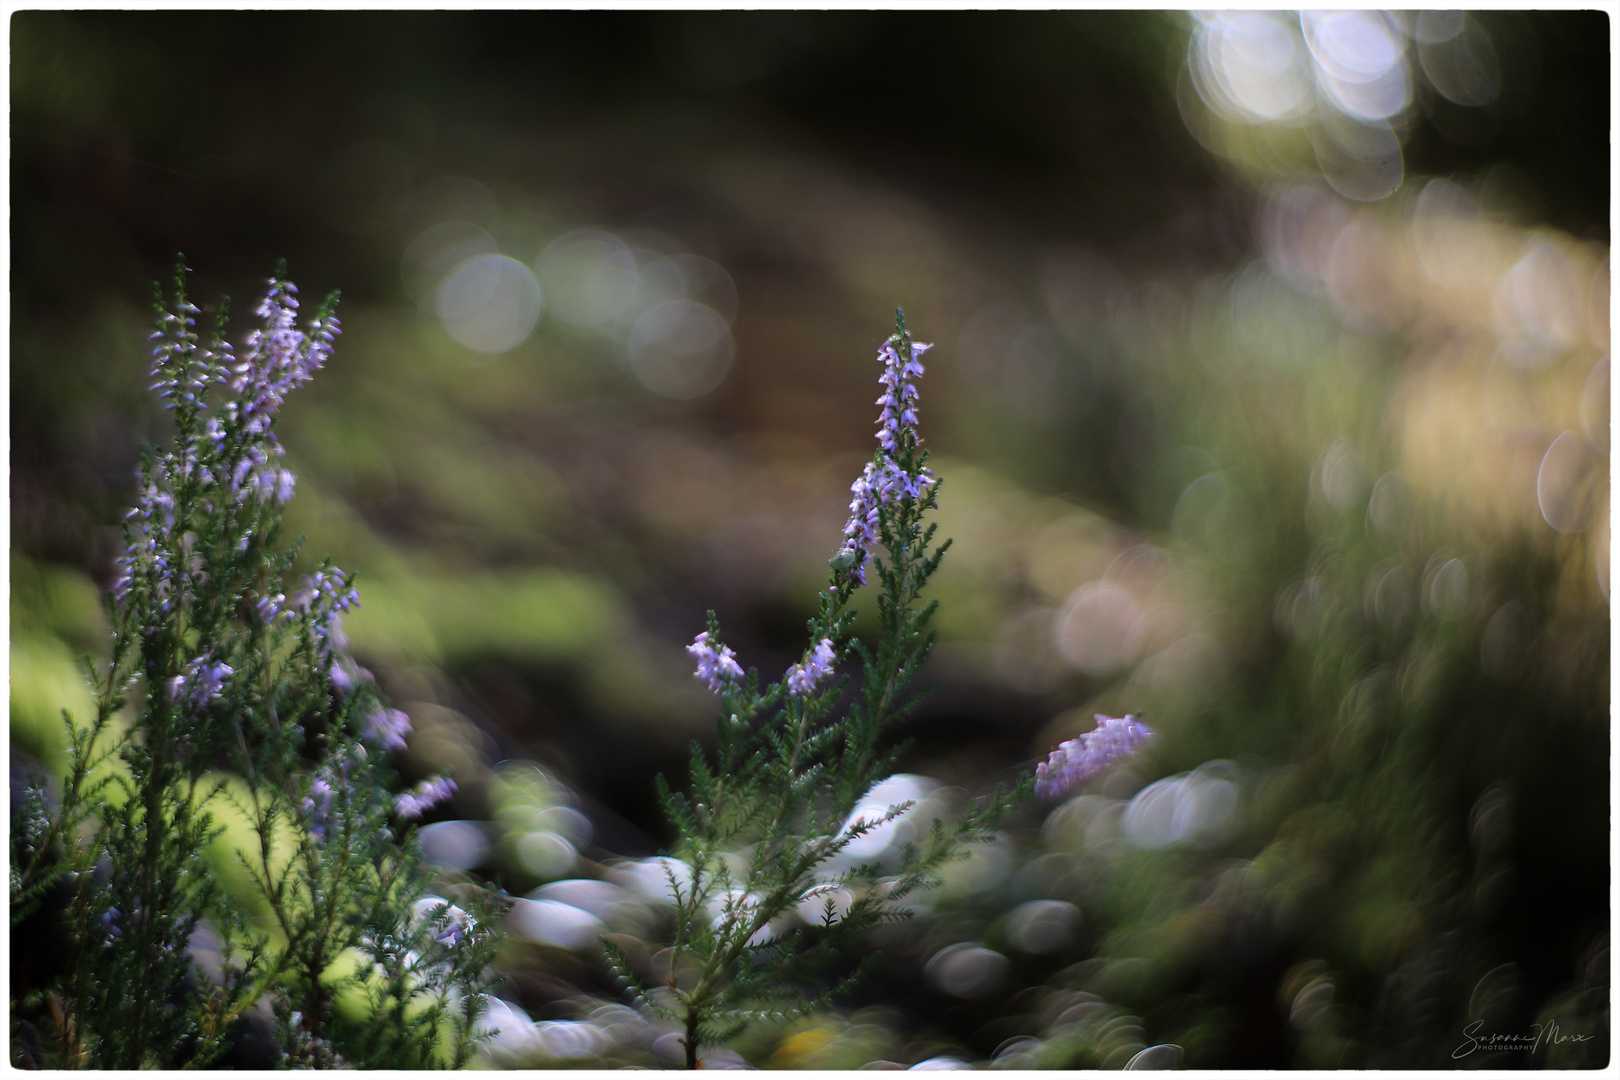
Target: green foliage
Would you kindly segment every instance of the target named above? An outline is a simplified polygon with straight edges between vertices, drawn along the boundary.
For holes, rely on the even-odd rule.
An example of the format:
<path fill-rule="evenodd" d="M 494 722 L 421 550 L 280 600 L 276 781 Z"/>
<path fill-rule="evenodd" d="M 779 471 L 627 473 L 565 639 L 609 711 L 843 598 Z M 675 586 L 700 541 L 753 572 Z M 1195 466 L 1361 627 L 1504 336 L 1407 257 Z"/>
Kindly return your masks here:
<path fill-rule="evenodd" d="M 238 364 L 223 338 L 223 310 L 207 345 L 199 343 L 182 277 L 166 310 L 160 297 L 154 386 L 169 403 L 177 434 L 171 447 L 144 453 L 139 503 L 124 525 L 127 550 L 109 607 L 112 647 L 104 662 L 89 662 L 96 707 L 88 723 L 64 714 L 69 766 L 53 809 L 40 782 L 27 789 L 13 830 L 11 896 L 13 927 L 63 904 L 67 953 L 54 977 L 14 988 L 14 1013 L 39 1021 L 42 1064 L 95 1068 L 207 1067 L 245 1041 L 245 1016 L 267 1004 L 278 1020 L 272 1046 L 259 1046 L 259 1064 L 394 1067 L 464 1064 L 472 1051 L 494 939 L 494 900 L 468 886 L 464 909 L 426 897 L 434 876 L 423 866 L 409 827 L 423 800 L 392 796 L 386 752 L 403 744 L 403 715 L 384 710 L 374 684 L 345 656 L 339 618 L 359 597 L 341 571 L 324 562 L 289 601 L 281 591 L 298 553 L 281 539 L 282 506 L 291 495 L 292 475 L 279 467 L 273 418 L 282 397 L 324 362 L 337 328 L 329 298 L 306 336 L 294 326 L 294 289 L 277 279 L 260 311 L 266 322 Z M 211 869 L 206 851 L 222 839 L 230 815 L 249 823 L 233 857 L 252 895 L 235 895 Z M 340 994 L 359 988 L 365 1016 L 346 1020 L 334 1005 Z M 206 396 L 216 383 L 232 391 L 211 416 Z"/>
<path fill-rule="evenodd" d="M 805 662 L 779 681 L 762 686 L 757 672 L 720 682 L 723 705 L 713 757 L 694 743 L 687 791 L 677 791 L 658 778 L 660 796 L 688 877 L 667 866 L 676 925 L 667 968 L 640 973 L 610 940 L 602 945 L 630 993 L 645 1009 L 681 1024 L 688 1067 L 698 1067 L 700 1048 L 734 1039 L 751 1024 L 786 1021 L 821 1009 L 864 976 L 877 958 L 871 953 L 852 967 L 838 962 L 877 925 L 909 917 L 905 899 L 938 883 L 939 868 L 967 855 L 966 845 L 987 840 L 996 821 L 1028 793 L 1028 782 L 995 793 L 949 824 L 936 819 L 923 842 L 905 844 L 894 864 L 857 863 L 847 852 L 856 841 L 897 821 L 914 806 L 909 800 L 875 813 L 857 812 L 862 798 L 893 770 L 906 745 L 889 743 L 889 732 L 913 711 L 923 695 L 908 688 L 932 648 L 935 605 L 921 599 L 950 542 L 935 544 L 935 526 L 925 521 L 938 490 L 913 430 L 902 423 L 894 450 L 876 454 L 873 467 L 927 480 L 916 495 L 900 493 L 879 507 L 877 533 L 889 557 L 874 559 L 879 634 L 872 645 L 851 636 L 852 598 L 862 567 L 849 544 L 834 557 L 818 615 L 809 622 Z M 847 681 L 794 686 L 793 675 L 814 663 L 818 643 L 861 662 L 860 684 L 843 708 Z M 890 343 L 904 359 L 913 356 L 903 317 Z M 711 611 L 708 631 L 693 648 L 719 648 L 719 625 Z"/>

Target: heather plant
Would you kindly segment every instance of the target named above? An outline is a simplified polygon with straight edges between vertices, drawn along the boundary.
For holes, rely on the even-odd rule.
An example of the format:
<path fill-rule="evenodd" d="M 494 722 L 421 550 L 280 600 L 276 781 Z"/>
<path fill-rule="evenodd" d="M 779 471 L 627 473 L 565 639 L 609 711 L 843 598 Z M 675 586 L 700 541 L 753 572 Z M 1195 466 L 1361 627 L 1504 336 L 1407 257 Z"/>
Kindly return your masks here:
<path fill-rule="evenodd" d="M 453 780 L 438 776 L 400 794 L 388 754 L 404 747 L 410 719 L 385 705 L 373 678 L 347 655 L 341 619 L 360 599 L 349 575 L 324 562 L 291 585 L 299 549 L 282 538 L 282 511 L 296 488 L 274 428 L 283 399 L 325 364 L 339 330 L 334 294 L 300 330 L 296 288 L 277 272 L 239 359 L 224 338 L 224 305 L 205 341 L 180 271 L 168 304 L 160 287 L 151 374 L 175 428 L 171 446 L 144 452 L 109 607 L 113 631 L 109 657 L 85 663 L 95 689 L 95 716 L 81 721 L 65 714 L 70 766 L 52 800 L 40 785 L 27 790 L 13 824 L 11 896 L 13 927 L 59 905 L 66 953 L 54 974 L 37 986 L 14 986 L 13 1015 L 38 1019 L 37 1064 L 107 1068 L 207 1066 L 257 1040 L 255 1063 L 300 1066 L 420 1067 L 463 1064 L 470 1058 L 494 944 L 494 900 L 470 883 L 440 883 L 458 902 L 436 896 L 414 839 L 412 822 L 455 790 Z M 222 846 L 247 887 L 225 888 L 216 858 Z M 230 817 L 247 827 L 227 834 Z"/>
<path fill-rule="evenodd" d="M 687 1067 L 698 1067 L 700 1047 L 729 1041 L 753 1022 L 783 1019 L 819 1008 L 862 976 L 876 955 L 850 966 L 837 961 L 879 924 L 908 917 L 907 898 L 938 883 L 937 871 L 992 836 L 995 823 L 1032 790 L 1029 777 L 974 804 L 949 824 L 936 818 L 919 842 L 903 844 L 894 859 L 856 860 L 857 840 L 894 825 L 914 808 L 912 801 L 871 809 L 865 798 L 894 768 L 906 746 L 887 738 L 922 700 L 910 683 L 932 648 L 935 604 L 921 599 L 947 548 L 926 518 L 941 490 L 918 436 L 918 387 L 926 345 L 913 342 L 899 311 L 896 332 L 882 345 L 877 450 L 853 485 L 850 515 L 801 658 L 775 681 L 764 685 L 756 671 L 744 672 L 733 650 L 722 642 L 715 614 L 687 649 L 696 661 L 696 674 L 722 701 L 713 755 L 694 744 L 689 791 L 674 791 L 659 777 L 661 798 L 676 835 L 675 859 L 665 863 L 675 910 L 675 936 L 657 971 L 636 971 L 625 953 L 604 941 L 615 967 L 645 1008 L 681 1025 Z M 1113 721 L 1079 765 L 1062 774 L 1069 787 L 1133 750 L 1147 732 L 1132 720 Z M 878 635 L 871 645 L 852 636 L 853 599 L 875 577 Z M 840 660 L 856 661 L 861 675 L 853 688 L 835 673 Z"/>

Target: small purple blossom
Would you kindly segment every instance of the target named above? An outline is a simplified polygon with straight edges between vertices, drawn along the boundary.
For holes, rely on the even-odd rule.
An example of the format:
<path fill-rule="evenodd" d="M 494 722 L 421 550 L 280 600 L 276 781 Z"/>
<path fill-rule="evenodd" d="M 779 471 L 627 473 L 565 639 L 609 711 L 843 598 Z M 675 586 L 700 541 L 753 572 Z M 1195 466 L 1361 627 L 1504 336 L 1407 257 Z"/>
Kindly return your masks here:
<path fill-rule="evenodd" d="M 173 309 L 159 314 L 159 329 L 148 337 L 154 343 L 151 387 L 164 401 L 167 410 L 183 404 L 200 410 L 207 407 L 203 397 L 209 384 L 223 373 L 221 363 L 233 360 L 228 343 L 216 340 L 211 348 L 199 346 L 195 330 L 195 316 L 201 312 L 197 306 L 184 300 L 183 287 Z"/>
<path fill-rule="evenodd" d="M 312 629 L 329 654 L 328 660 L 335 659 L 330 654 L 347 646 L 347 640 L 341 631 L 341 615 L 350 608 L 360 606 L 359 591 L 348 585 L 345 573 L 337 567 L 328 567 L 304 578 L 304 586 L 293 598 L 291 606 L 308 613 Z"/>
<path fill-rule="evenodd" d="M 1035 792 L 1040 797 L 1051 800 L 1059 799 L 1104 770 L 1131 756 L 1153 733 L 1132 714 L 1118 719 L 1097 713 L 1095 729 L 1075 739 L 1062 742 L 1047 759 L 1036 766 Z"/>
<path fill-rule="evenodd" d="M 917 357 L 933 346 L 890 338 L 880 350 L 878 358 L 885 366 L 880 379 L 884 392 L 875 403 L 883 407 L 878 423 L 880 427 L 877 437 L 884 451 L 894 453 L 909 433 L 914 439 L 914 429 L 918 421 L 916 403 L 919 395 L 913 380 L 922 376 L 925 370 Z M 898 346 L 909 345 L 909 355 L 903 357 Z"/>
<path fill-rule="evenodd" d="M 323 841 L 330 819 L 333 791 L 329 770 L 323 770 L 311 782 L 309 795 L 305 797 L 302 803 L 302 811 L 308 821 L 311 835 L 318 842 Z"/>
<path fill-rule="evenodd" d="M 206 654 L 192 660 L 187 666 L 185 672 L 168 680 L 167 689 L 168 699 L 183 711 L 190 713 L 198 711 L 220 695 L 226 678 L 235 672 L 233 668 L 221 662 L 213 662 L 211 654 Z"/>
<path fill-rule="evenodd" d="M 267 295 L 256 311 L 265 321 L 264 327 L 250 333 L 242 361 L 236 364 L 230 386 L 240 397 L 235 411 L 250 434 L 268 434 L 270 424 L 287 393 L 313 376 L 331 354 L 333 341 L 340 328 L 339 320 L 327 313 L 315 321 L 308 336 L 295 327 L 298 309 L 297 290 L 293 283 L 272 279 Z"/>
<path fill-rule="evenodd" d="M 833 561 L 835 568 L 847 571 L 851 583 L 857 586 L 866 584 L 865 567 L 872 549 L 880 542 L 880 511 L 897 498 L 924 499 L 937 479 L 925 466 L 910 474 L 890 456 L 915 446 L 918 391 L 914 381 L 925 371 L 918 357 L 932 346 L 897 337 L 885 342 L 877 357 L 885 366 L 879 381 L 885 390 L 875 402 L 881 406 L 877 437 L 881 448 L 851 487 L 850 515 L 844 531 L 845 542 Z M 908 347 L 906 356 L 900 355 L 903 347 Z"/>
<path fill-rule="evenodd" d="M 806 662 L 789 667 L 785 680 L 788 693 L 800 697 L 807 697 L 832 671 L 836 656 L 832 641 L 824 637 L 817 644 Z"/>
<path fill-rule="evenodd" d="M 451 797 L 458 789 L 454 781 L 446 777 L 439 777 L 423 781 L 411 790 L 401 794 L 395 800 L 395 814 L 403 818 L 412 819 L 420 817 L 428 810 Z"/>
<path fill-rule="evenodd" d="M 272 596 L 260 596 L 253 602 L 253 609 L 258 616 L 265 624 L 269 624 L 279 615 L 283 614 L 283 608 L 286 602 L 285 594 L 277 593 Z"/>
<path fill-rule="evenodd" d="M 460 908 L 437 897 L 429 896 L 417 901 L 414 907 L 417 920 L 435 923 L 443 918 L 446 924 L 435 931 L 434 940 L 453 948 L 464 942 L 478 923 L 472 916 Z"/>
<path fill-rule="evenodd" d="M 382 750 L 400 750 L 406 747 L 406 735 L 411 731 L 411 720 L 404 711 L 378 706 L 367 715 L 363 737 L 379 746 Z"/>
<path fill-rule="evenodd" d="M 334 659 L 329 669 L 329 679 L 333 687 L 345 695 L 350 694 L 359 686 L 372 684 L 375 678 L 368 669 L 358 665 L 348 656 L 340 655 Z"/>
<path fill-rule="evenodd" d="M 736 661 L 734 650 L 720 644 L 709 631 L 704 631 L 695 637 L 691 645 L 685 650 L 697 660 L 697 667 L 694 676 L 704 681 L 711 691 L 719 693 L 726 684 L 740 683 L 744 677 L 744 672 Z"/>

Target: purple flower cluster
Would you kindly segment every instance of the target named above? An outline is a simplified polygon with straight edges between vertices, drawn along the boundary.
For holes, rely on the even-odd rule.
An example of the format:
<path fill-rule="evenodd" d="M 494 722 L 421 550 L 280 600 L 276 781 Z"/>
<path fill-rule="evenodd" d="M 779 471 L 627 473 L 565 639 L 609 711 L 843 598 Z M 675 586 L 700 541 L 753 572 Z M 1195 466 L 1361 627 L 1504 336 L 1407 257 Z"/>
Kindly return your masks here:
<path fill-rule="evenodd" d="M 1057 800 L 1109 767 L 1131 756 L 1152 735 L 1152 731 L 1131 715 L 1114 719 L 1098 713 L 1096 728 L 1076 739 L 1064 741 L 1047 759 L 1036 766 L 1035 793 L 1042 798 Z"/>
<path fill-rule="evenodd" d="M 168 680 L 167 695 L 170 702 L 186 713 L 196 713 L 221 694 L 226 677 L 234 673 L 234 669 L 225 663 L 212 661 L 212 654 L 205 654 L 192 660 L 187 666 L 185 672 Z"/>
<path fill-rule="evenodd" d="M 459 907 L 435 896 L 429 896 L 417 901 L 413 908 L 417 922 L 437 923 L 442 918 L 446 923 L 435 931 L 434 940 L 453 948 L 461 944 L 477 925 L 477 920 Z"/>
<path fill-rule="evenodd" d="M 831 674 L 836 658 L 833 642 L 827 638 L 821 638 L 806 662 L 789 667 L 785 677 L 786 688 L 791 695 L 807 698 L 814 688 Z"/>
<path fill-rule="evenodd" d="M 125 601 L 137 576 L 150 580 L 149 590 L 154 604 L 160 612 L 167 612 L 171 606 L 170 571 L 166 542 L 174 527 L 174 502 L 172 494 L 156 483 L 148 482 L 143 470 L 137 469 L 137 484 L 140 494 L 136 506 L 127 512 L 129 547 L 115 562 L 118 573 L 111 589 L 117 602 Z"/>
<path fill-rule="evenodd" d="M 744 672 L 736 660 L 732 649 L 719 643 L 709 631 L 704 631 L 695 637 L 685 650 L 697 660 L 695 677 L 702 679 L 712 692 L 720 693 L 725 685 L 739 683 L 744 679 Z"/>
<path fill-rule="evenodd" d="M 411 731 L 411 721 L 409 716 L 401 710 L 386 708 L 379 705 L 367 715 L 363 738 L 376 744 L 383 750 L 400 750 L 406 747 L 406 735 Z"/>
<path fill-rule="evenodd" d="M 216 341 L 213 348 L 199 347 L 195 332 L 195 317 L 201 310 L 181 297 L 174 310 L 159 314 L 160 328 L 148 337 L 154 344 L 151 388 L 164 400 L 166 409 L 173 409 L 180 405 L 198 408 L 207 408 L 203 398 L 210 383 L 225 378 L 227 365 L 233 360 L 229 344 L 223 341 Z"/>
<path fill-rule="evenodd" d="M 884 371 L 879 380 L 885 391 L 875 403 L 882 406 L 879 422 L 878 440 L 883 449 L 892 454 L 899 448 L 907 432 L 913 432 L 918 422 L 917 409 L 918 392 L 913 380 L 924 375 L 923 364 L 916 358 L 933 346 L 929 344 L 911 343 L 890 338 L 880 350 L 878 359 L 884 363 Z M 902 357 L 897 345 L 910 344 L 909 356 Z"/>
<path fill-rule="evenodd" d="M 445 777 L 439 777 L 423 781 L 411 790 L 401 794 L 396 798 L 394 807 L 396 815 L 403 818 L 412 819 L 420 817 L 428 810 L 451 797 L 457 790 L 457 786 L 453 780 Z"/>
<path fill-rule="evenodd" d="M 230 388 L 239 396 L 230 413 L 242 422 L 244 432 L 267 435 L 272 421 L 287 393 L 312 377 L 330 356 L 340 325 L 337 318 L 325 312 L 315 320 L 308 336 L 295 327 L 299 305 L 296 285 L 272 278 L 268 293 L 255 312 L 265 320 L 265 327 L 249 334 L 246 355 L 235 366 Z"/>
<path fill-rule="evenodd" d="M 347 640 L 341 630 L 342 615 L 351 608 L 361 606 L 358 590 L 349 585 L 344 570 L 329 566 L 304 578 L 303 587 L 293 598 L 291 606 L 309 613 L 313 631 L 327 652 L 329 660 L 335 660 L 336 652 L 347 647 Z"/>
<path fill-rule="evenodd" d="M 353 693 L 356 687 L 373 685 L 374 679 L 369 670 L 356 664 L 351 658 L 345 655 L 341 655 L 335 658 L 328 671 L 329 680 L 333 688 L 346 695 Z"/>
<path fill-rule="evenodd" d="M 189 586 L 169 557 L 176 547 L 175 493 L 182 482 L 202 480 L 204 490 L 190 505 L 204 513 L 247 504 L 278 505 L 290 501 L 295 489 L 295 474 L 276 463 L 285 453 L 271 428 L 274 416 L 288 391 L 307 380 L 329 357 L 340 323 L 324 309 L 307 335 L 296 328 L 296 287 L 272 278 L 268 294 L 257 310 L 267 325 L 249 336 L 246 355 L 238 364 L 222 338 L 202 347 L 195 333 L 196 306 L 179 297 L 172 310 L 162 314 L 153 341 L 152 387 L 170 409 L 181 408 L 180 438 L 174 449 L 157 455 L 137 473 L 138 504 L 128 515 L 128 549 L 119 559 L 113 592 L 119 603 L 129 600 L 132 588 L 142 584 L 155 612 L 162 615 L 189 599 Z M 235 397 L 198 429 L 192 426 L 198 414 L 208 409 L 206 390 L 215 383 L 228 383 Z M 246 525 L 237 545 L 245 551 L 254 526 Z"/>
<path fill-rule="evenodd" d="M 881 406 L 877 437 L 881 448 L 851 487 L 852 498 L 843 547 L 833 561 L 833 566 L 848 570 L 850 581 L 857 586 L 866 584 L 865 565 L 873 548 L 879 543 L 880 510 L 898 498 L 923 499 L 937 479 L 926 466 L 910 473 L 891 456 L 915 447 L 918 391 L 914 380 L 922 376 L 925 368 L 917 358 L 932 345 L 908 342 L 905 338 L 891 338 L 880 350 L 878 358 L 885 366 L 879 381 L 885 390 L 876 403 Z M 902 357 L 902 347 L 909 353 Z"/>
<path fill-rule="evenodd" d="M 100 918 L 99 922 L 105 945 L 110 945 L 124 937 L 124 930 L 122 924 L 122 911 L 116 907 L 110 907 Z"/>
<path fill-rule="evenodd" d="M 309 795 L 304 798 L 302 804 L 302 811 L 308 821 L 311 835 L 318 842 L 323 841 L 330 820 L 333 795 L 332 776 L 329 770 L 323 770 L 311 780 Z"/>

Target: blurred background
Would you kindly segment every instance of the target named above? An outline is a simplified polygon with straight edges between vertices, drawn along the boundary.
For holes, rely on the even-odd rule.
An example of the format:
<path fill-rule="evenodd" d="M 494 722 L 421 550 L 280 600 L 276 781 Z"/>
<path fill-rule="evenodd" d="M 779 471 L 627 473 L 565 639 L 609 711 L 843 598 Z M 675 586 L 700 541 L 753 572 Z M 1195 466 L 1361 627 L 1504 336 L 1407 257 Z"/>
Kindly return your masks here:
<path fill-rule="evenodd" d="M 141 443 L 168 437 L 145 373 L 151 290 L 183 251 L 197 302 L 233 297 L 238 341 L 279 258 L 309 303 L 339 288 L 344 329 L 331 365 L 287 403 L 280 432 L 299 482 L 289 527 L 358 576 L 365 606 L 347 622 L 354 652 L 415 723 L 404 778 L 452 766 L 462 790 L 422 834 L 446 880 L 498 880 L 514 897 L 488 1066 L 671 1065 L 680 1047 L 618 998 L 595 943 L 606 932 L 645 961 L 668 930 L 655 773 L 682 782 L 688 744 L 710 737 L 714 707 L 682 651 L 712 606 L 743 662 L 772 678 L 795 659 L 874 429 L 878 347 L 898 305 L 930 352 L 921 426 L 945 484 L 938 519 L 956 543 L 935 582 L 940 640 L 902 773 L 879 801 L 921 800 L 872 858 L 1091 727 L 1094 712 L 1138 712 L 1160 733 L 1136 763 L 1060 804 L 1032 803 L 876 945 L 887 963 L 837 1009 L 752 1032 L 707 1062 L 779 1068 L 1119 1067 L 1146 1047 L 1197 1067 L 1597 1066 L 1609 1057 L 1609 18 L 1598 12 L 758 13 L 17 13 L 11 16 L 11 732 L 13 765 L 62 769 L 61 708 L 88 709 L 74 659 L 107 643 L 101 608 Z M 1516 1052 L 1471 1044 L 1465 1031 L 1528 1035 L 1540 1023 L 1568 1036 Z"/>

